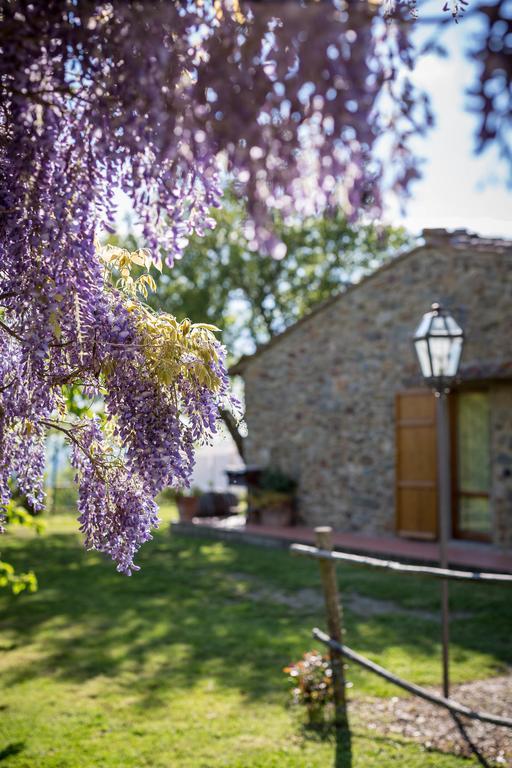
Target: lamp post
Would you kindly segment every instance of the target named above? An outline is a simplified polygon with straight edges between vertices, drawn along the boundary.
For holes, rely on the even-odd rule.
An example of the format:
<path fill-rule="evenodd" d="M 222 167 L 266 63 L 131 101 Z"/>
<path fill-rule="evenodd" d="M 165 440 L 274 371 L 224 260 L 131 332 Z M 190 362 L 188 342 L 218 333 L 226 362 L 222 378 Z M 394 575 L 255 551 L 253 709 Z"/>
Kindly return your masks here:
<path fill-rule="evenodd" d="M 464 339 L 463 331 L 450 314 L 435 302 L 429 312 L 424 315 L 415 333 L 413 341 L 422 374 L 426 382 L 435 393 L 436 399 L 437 431 L 438 516 L 439 541 L 440 549 L 440 566 L 445 569 L 448 565 L 448 542 L 451 531 L 451 488 L 450 465 L 450 440 L 447 396 L 458 372 Z M 442 580 L 442 637 L 443 659 L 443 696 L 449 698 L 449 605 L 447 580 Z"/>

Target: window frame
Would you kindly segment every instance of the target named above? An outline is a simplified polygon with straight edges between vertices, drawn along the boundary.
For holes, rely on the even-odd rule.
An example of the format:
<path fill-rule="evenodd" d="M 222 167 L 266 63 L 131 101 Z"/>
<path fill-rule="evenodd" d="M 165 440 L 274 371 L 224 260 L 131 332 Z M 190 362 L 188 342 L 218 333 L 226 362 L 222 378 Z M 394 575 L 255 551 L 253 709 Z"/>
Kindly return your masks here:
<path fill-rule="evenodd" d="M 480 393 L 490 397 L 490 386 L 479 384 L 472 384 L 452 392 L 450 399 L 451 465 L 452 509 L 452 534 L 455 539 L 488 543 L 493 543 L 494 521 L 492 502 L 492 460 L 491 447 L 492 443 L 491 422 L 489 426 L 489 448 L 491 467 L 491 485 L 488 492 L 482 492 L 460 491 L 459 486 L 459 470 L 458 411 L 458 398 L 462 395 L 474 393 Z M 490 529 L 488 533 L 464 530 L 460 524 L 460 516 L 459 501 L 461 497 L 472 498 L 485 498 L 489 499 L 490 523 Z"/>

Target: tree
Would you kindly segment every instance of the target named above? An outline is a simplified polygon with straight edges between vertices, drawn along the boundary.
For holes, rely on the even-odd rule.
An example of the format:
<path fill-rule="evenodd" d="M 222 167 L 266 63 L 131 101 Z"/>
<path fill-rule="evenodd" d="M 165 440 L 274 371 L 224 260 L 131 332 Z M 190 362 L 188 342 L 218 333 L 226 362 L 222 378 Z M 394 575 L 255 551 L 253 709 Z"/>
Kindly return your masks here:
<path fill-rule="evenodd" d="M 182 259 L 174 263 L 172 269 L 164 268 L 155 292 L 149 301 L 154 307 L 197 322 L 201 320 L 219 324 L 231 360 L 239 354 L 250 352 L 290 325 L 332 294 L 380 265 L 383 261 L 411 241 L 403 229 L 369 223 L 351 224 L 340 210 L 328 215 L 297 220 L 293 225 L 285 225 L 281 219 L 273 222 L 273 230 L 283 246 L 282 259 L 263 259 L 255 244 L 252 225 L 248 222 L 243 206 L 235 198 L 227 196 L 222 209 L 213 214 L 217 225 L 202 237 L 193 236 L 186 248 Z"/>
<path fill-rule="evenodd" d="M 188 483 L 196 440 L 208 440 L 215 428 L 215 414 L 228 395 L 222 348 L 209 327 L 195 327 L 149 311 L 140 299 L 165 251 L 170 262 L 182 253 L 190 233 L 203 234 L 210 225 L 209 208 L 220 205 L 220 172 L 232 175 L 245 198 L 258 249 L 279 256 L 283 246 L 272 229 L 272 216 L 277 210 L 286 222 L 295 215 L 313 216 L 340 206 L 353 219 L 362 211 L 376 218 L 387 189 L 405 195 L 419 169 L 409 141 L 431 124 L 427 97 L 416 91 L 404 71 L 416 56 L 408 31 L 412 23 L 404 4 L 397 5 L 394 22 L 389 24 L 377 2 L 244 2 L 240 0 L 122 0 L 35 0 L 0 0 L 0 374 L 0 507 L 9 504 L 12 476 L 35 509 L 43 504 L 44 437 L 49 428 L 62 430 L 72 444 L 79 485 L 80 521 L 87 545 L 109 553 L 125 573 L 133 568 L 133 555 L 158 521 L 153 497 L 164 485 Z M 105 252 L 97 247 L 97 237 L 114 224 L 116 192 L 121 189 L 129 196 L 136 211 L 147 251 L 133 254 Z M 65 414 L 64 385 L 105 399 L 105 419 L 79 418 Z M 496 123 L 503 105 L 485 92 L 483 144 L 502 135 L 508 118 Z M 506 38 L 502 48 L 482 48 L 485 77 L 509 80 L 510 69 L 500 70 Z M 145 267 L 144 281 L 132 277 L 132 265 Z M 493 3 L 507 24 L 505 2 Z M 112 269 L 122 282 L 110 284 Z"/>

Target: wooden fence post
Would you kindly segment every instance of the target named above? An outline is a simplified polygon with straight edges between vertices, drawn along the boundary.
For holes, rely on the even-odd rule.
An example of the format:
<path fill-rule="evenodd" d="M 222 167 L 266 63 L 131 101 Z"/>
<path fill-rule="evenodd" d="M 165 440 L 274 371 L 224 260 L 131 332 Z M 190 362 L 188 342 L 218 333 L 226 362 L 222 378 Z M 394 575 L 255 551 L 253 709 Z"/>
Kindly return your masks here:
<path fill-rule="evenodd" d="M 319 560 L 329 636 L 340 644 L 343 642 L 342 611 L 338 593 L 336 573 L 336 564 L 331 560 L 321 559 Z M 336 725 L 347 732 L 349 728 L 348 718 L 343 657 L 339 651 L 331 649 L 330 654 L 333 676 L 333 687 Z M 332 551 L 332 527 L 315 527 L 315 541 L 317 549 Z"/>

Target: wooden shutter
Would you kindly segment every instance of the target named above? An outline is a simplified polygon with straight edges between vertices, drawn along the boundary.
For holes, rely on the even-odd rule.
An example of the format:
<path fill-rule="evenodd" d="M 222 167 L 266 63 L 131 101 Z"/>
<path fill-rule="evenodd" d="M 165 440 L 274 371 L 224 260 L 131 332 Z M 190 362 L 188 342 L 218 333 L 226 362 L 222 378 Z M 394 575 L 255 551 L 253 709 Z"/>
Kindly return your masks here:
<path fill-rule="evenodd" d="M 413 391 L 398 394 L 396 398 L 396 498 L 397 532 L 400 536 L 434 540 L 437 536 L 437 461 L 435 396 L 431 393 L 422 391 Z"/>

